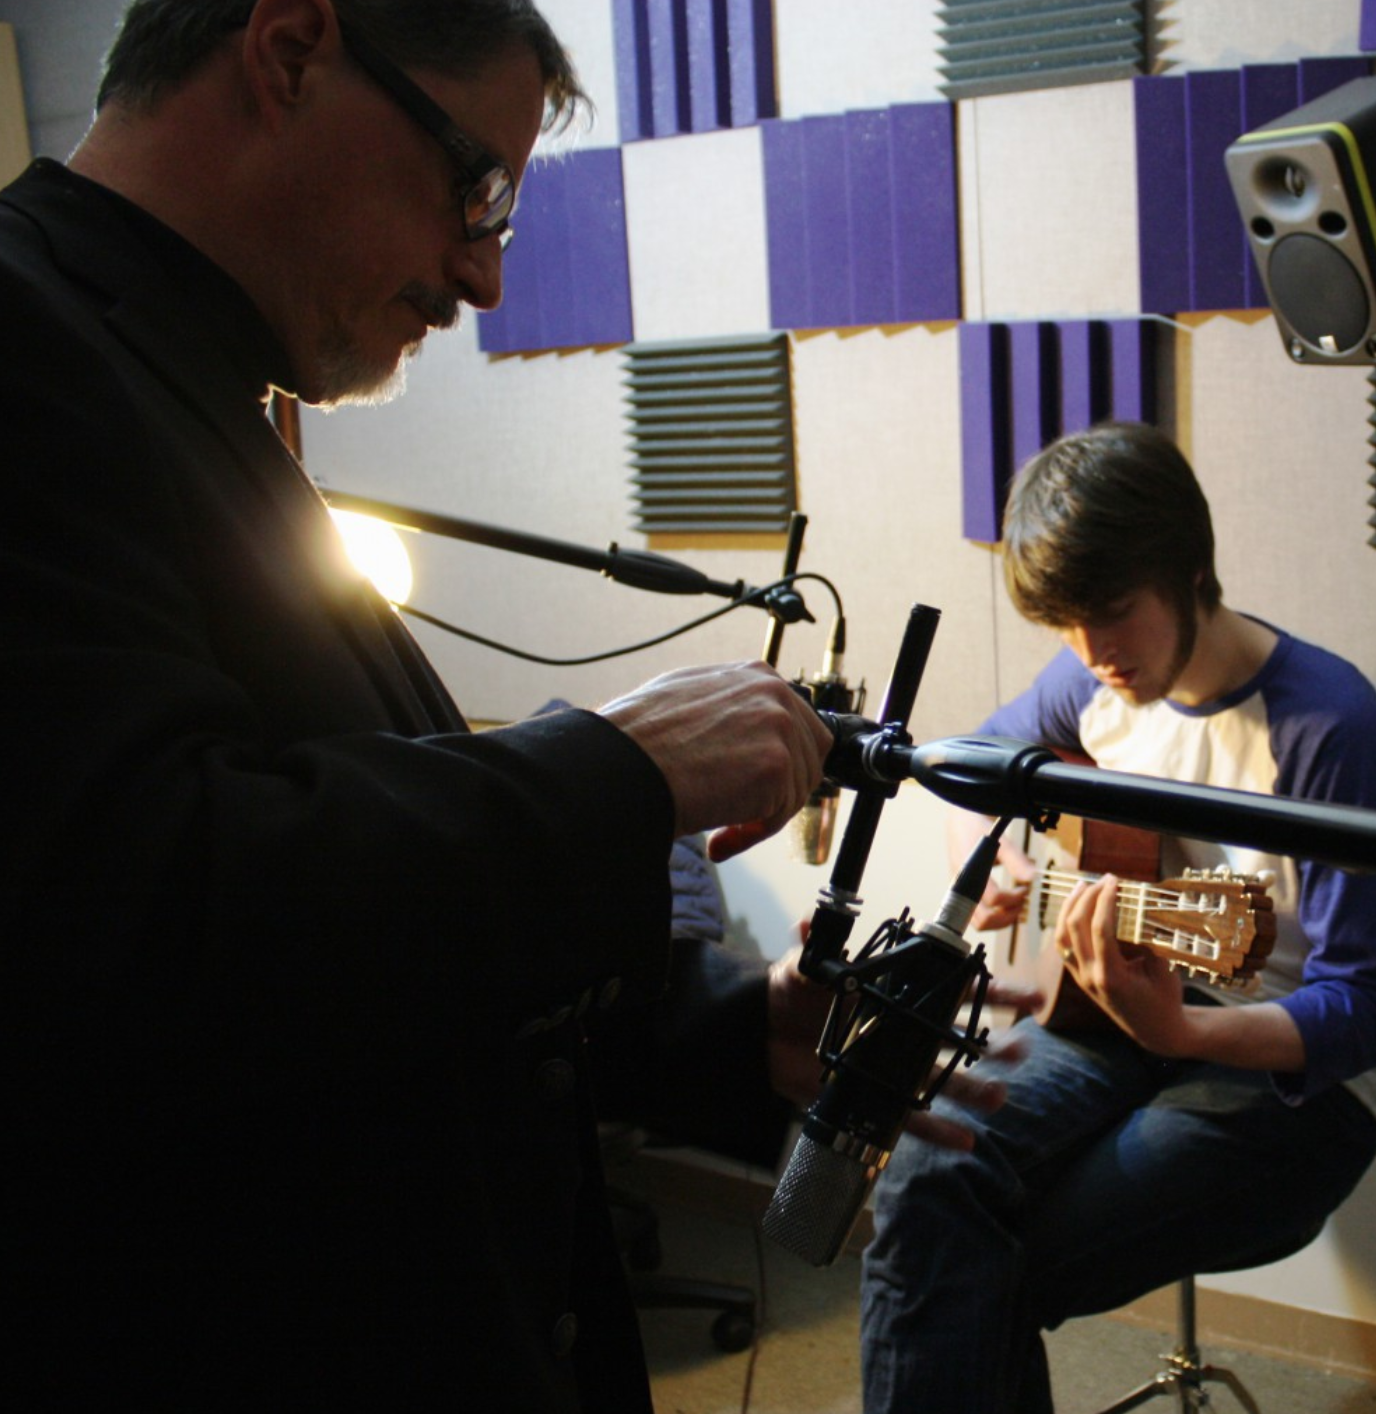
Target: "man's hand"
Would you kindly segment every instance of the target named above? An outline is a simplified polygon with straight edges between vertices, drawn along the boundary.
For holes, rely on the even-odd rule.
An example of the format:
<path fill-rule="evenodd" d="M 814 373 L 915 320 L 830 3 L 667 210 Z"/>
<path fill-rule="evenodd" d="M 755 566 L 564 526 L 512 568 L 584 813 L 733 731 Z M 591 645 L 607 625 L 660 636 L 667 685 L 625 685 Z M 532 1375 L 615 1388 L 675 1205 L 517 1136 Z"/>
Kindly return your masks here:
<path fill-rule="evenodd" d="M 631 737 L 661 769 L 674 798 L 678 836 L 726 826 L 709 842 L 712 858 L 721 861 L 778 830 L 800 809 L 821 778 L 823 763 L 834 738 L 815 711 L 771 668 L 758 662 L 691 668 L 668 673 L 599 709 L 601 714 Z"/>
<path fill-rule="evenodd" d="M 768 1012 L 769 1020 L 769 1068 L 772 1088 L 804 1109 L 821 1091 L 822 1068 L 816 1050 L 834 994 L 829 989 L 804 977 L 797 967 L 802 948 L 799 943 L 769 968 Z M 982 1072 L 982 1062 L 971 1069 L 961 1067 L 951 1077 L 942 1094 L 973 1110 L 988 1113 L 1000 1108 L 1007 1094 L 1004 1084 Z M 906 1127 L 914 1136 L 945 1147 L 967 1151 L 973 1143 L 973 1134 L 962 1125 L 924 1111 L 911 1111 Z M 985 1002 L 992 1006 L 1036 1007 L 1041 999 L 1034 989 L 993 980 Z M 985 1058 L 992 1062 L 1016 1062 L 1020 1055 L 1018 1044 L 1005 1033 L 991 1039 Z M 805 937 L 806 923 L 798 931 Z"/>

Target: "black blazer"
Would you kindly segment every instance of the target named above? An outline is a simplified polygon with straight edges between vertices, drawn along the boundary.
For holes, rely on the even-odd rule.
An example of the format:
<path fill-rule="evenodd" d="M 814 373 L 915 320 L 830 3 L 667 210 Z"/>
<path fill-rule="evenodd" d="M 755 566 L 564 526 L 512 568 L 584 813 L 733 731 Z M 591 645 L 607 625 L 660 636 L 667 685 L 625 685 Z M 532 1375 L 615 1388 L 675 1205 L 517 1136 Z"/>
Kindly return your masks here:
<path fill-rule="evenodd" d="M 262 335 L 242 293 L 185 248 L 179 255 L 106 193 L 43 161 L 0 195 L 0 324 L 11 352 L 0 380 L 0 669 L 5 801 L 13 842 L 0 865 L 0 952 L 7 1172 L 0 1274 L 15 1321 L 0 1388 L 60 1407 L 101 1408 L 123 1396 L 148 1410 L 355 1405 L 536 1410 L 647 1408 L 643 1367 L 602 1204 L 584 1022 L 607 1012 L 608 1048 L 630 1047 L 640 1067 L 640 1099 L 667 1116 L 692 1087 L 693 1065 L 644 1066 L 664 1038 L 688 1037 L 738 1073 L 729 1127 L 765 1157 L 781 1139 L 784 1109 L 763 1097 L 763 988 L 727 970 L 691 1000 L 706 1025 L 664 1026 L 661 995 L 669 967 L 667 863 L 673 808 L 660 773 L 628 739 L 592 713 L 566 712 L 474 737 L 392 610 L 346 567 L 321 500 L 272 430 L 242 354 L 244 329 Z"/>

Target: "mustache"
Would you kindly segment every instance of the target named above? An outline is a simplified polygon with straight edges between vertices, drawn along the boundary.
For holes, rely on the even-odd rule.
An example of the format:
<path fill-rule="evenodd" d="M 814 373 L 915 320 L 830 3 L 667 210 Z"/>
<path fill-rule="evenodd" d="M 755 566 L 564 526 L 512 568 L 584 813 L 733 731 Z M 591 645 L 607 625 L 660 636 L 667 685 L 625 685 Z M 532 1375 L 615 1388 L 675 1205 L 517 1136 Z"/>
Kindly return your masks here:
<path fill-rule="evenodd" d="M 443 330 L 452 329 L 459 321 L 463 304 L 459 296 L 447 290 L 436 289 L 418 281 L 411 281 L 400 291 L 403 298 L 420 310 L 431 326 Z"/>

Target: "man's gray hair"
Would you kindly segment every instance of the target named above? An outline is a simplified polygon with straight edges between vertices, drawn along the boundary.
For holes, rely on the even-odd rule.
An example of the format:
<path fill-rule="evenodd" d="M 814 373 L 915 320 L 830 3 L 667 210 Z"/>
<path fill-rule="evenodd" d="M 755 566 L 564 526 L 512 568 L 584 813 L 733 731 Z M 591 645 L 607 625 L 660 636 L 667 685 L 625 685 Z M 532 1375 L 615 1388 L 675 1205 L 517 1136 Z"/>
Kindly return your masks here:
<path fill-rule="evenodd" d="M 564 48 L 532 0 L 333 0 L 335 11 L 400 66 L 435 69 L 461 79 L 474 76 L 491 61 L 521 46 L 531 49 L 540 64 L 546 96 L 545 131 L 561 131 L 591 106 Z M 132 0 L 108 57 L 96 104 L 98 110 L 112 100 L 135 108 L 151 108 L 166 91 L 184 81 L 250 18 L 257 0 Z"/>

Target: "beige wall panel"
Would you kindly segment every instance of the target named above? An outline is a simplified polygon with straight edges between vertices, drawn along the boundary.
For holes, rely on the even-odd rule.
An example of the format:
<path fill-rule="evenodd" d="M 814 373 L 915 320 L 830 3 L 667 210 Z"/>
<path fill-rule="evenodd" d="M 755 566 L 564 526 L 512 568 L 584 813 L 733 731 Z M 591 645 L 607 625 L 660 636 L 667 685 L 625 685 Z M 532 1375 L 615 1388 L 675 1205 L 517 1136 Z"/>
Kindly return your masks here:
<path fill-rule="evenodd" d="M 1126 81 L 1067 89 L 974 99 L 960 104 L 963 295 L 967 319 L 1011 319 L 1137 312 L 1138 306 L 1136 172 L 1132 85 Z"/>
<path fill-rule="evenodd" d="M 763 170 L 759 128 L 750 128 L 631 144 L 623 148 L 627 233 L 636 340 L 643 341 L 698 338 L 757 332 L 770 328 Z"/>
<path fill-rule="evenodd" d="M 920 738 L 947 734 L 969 724 L 972 711 L 989 695 L 992 666 L 986 647 L 991 594 L 987 552 L 970 546 L 961 538 L 958 333 L 954 324 L 819 335 L 797 340 L 794 353 L 798 451 L 803 508 L 810 518 L 804 564 L 833 578 L 842 592 L 848 621 L 850 664 L 868 679 L 872 707 L 877 709 L 913 603 L 926 603 L 943 614 L 913 720 L 914 734 Z"/>
<path fill-rule="evenodd" d="M 13 28 L 10 24 L 0 22 L 0 185 L 7 183 L 27 166 L 31 155 L 21 79 Z"/>
<path fill-rule="evenodd" d="M 937 25 L 938 0 L 808 0 L 774 0 L 779 116 L 789 118 L 918 101 L 941 101 Z"/>
<path fill-rule="evenodd" d="M 1367 544 L 1369 431 L 1366 370 L 1359 368 L 1299 368 L 1285 356 L 1271 316 L 1219 316 L 1191 321 L 1176 343 L 1182 396 L 1179 437 L 1191 455 L 1214 511 L 1220 575 L 1228 601 L 1343 654 L 1376 678 L 1376 555 Z"/>
<path fill-rule="evenodd" d="M 612 7 L 604 4 L 589 4 L 587 0 L 542 0 L 539 7 L 572 58 L 581 84 L 594 104 L 595 116 L 591 128 L 579 134 L 579 147 L 618 145 L 620 138 Z"/>
<path fill-rule="evenodd" d="M 1246 63 L 1291 62 L 1301 57 L 1357 53 L 1361 0 L 1159 0 L 1157 11 L 1160 22 L 1161 60 L 1171 69 L 1232 68 Z"/>

